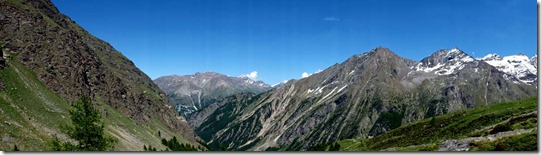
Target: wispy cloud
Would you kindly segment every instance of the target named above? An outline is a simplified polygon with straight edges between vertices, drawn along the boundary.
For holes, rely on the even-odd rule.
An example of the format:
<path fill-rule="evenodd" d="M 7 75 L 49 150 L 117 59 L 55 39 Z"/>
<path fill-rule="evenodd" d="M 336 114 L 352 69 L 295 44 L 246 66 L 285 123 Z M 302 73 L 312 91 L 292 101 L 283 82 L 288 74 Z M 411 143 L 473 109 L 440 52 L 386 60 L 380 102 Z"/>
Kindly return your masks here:
<path fill-rule="evenodd" d="M 328 17 L 326 17 L 321 20 L 328 21 L 340 21 L 340 18 L 332 16 Z"/>
<path fill-rule="evenodd" d="M 241 75 L 240 77 L 245 77 L 249 78 L 253 80 L 256 80 L 257 78 L 258 71 L 257 73 L 257 71 L 254 71 L 250 72 L 251 73 Z"/>

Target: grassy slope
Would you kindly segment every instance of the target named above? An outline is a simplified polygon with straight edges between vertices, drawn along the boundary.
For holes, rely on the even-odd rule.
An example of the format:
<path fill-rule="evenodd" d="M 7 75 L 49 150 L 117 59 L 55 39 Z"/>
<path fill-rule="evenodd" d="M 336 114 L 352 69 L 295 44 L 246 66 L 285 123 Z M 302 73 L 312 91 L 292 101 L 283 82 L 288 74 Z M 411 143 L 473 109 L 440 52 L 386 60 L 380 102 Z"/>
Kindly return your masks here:
<path fill-rule="evenodd" d="M 18 62 L 9 62 L 9 67 L 0 71 L 0 75 L 6 85 L 4 89 L 0 91 L 0 120 L 2 120 L 0 127 L 0 136 L 2 136 L 2 143 L 0 143 L 0 150 L 10 150 L 15 143 L 22 150 L 45 150 L 45 142 L 51 138 L 50 134 L 60 134 L 58 128 L 60 124 L 64 124 L 69 122 L 69 117 L 68 113 L 69 105 L 59 97 L 46 88 L 43 84 L 39 82 L 33 73 Z"/>
<path fill-rule="evenodd" d="M 390 148 L 394 148 L 399 151 L 411 151 L 424 150 L 428 151 L 437 150 L 440 142 L 447 139 L 454 139 L 487 135 L 494 127 L 506 124 L 510 127 L 506 131 L 525 128 L 537 128 L 537 115 L 535 111 L 538 109 L 536 97 L 504 103 L 501 103 L 469 110 L 450 113 L 414 122 L 383 134 L 381 134 L 369 139 L 350 139 L 339 141 L 342 151 L 377 151 Z M 530 136 L 534 133 L 528 133 L 529 136 L 519 135 L 500 140 L 509 143 L 524 140 L 528 141 L 533 140 L 528 138 L 536 138 L 536 136 Z M 505 120 L 511 119 L 510 122 Z"/>
<path fill-rule="evenodd" d="M 2 139 L 2 143 L 0 143 L 0 150 L 11 150 L 15 144 L 22 150 L 47 150 L 46 142 L 50 140 L 52 134 L 57 134 L 62 138 L 66 138 L 59 129 L 60 124 L 65 124 L 69 123 L 69 118 L 68 109 L 70 108 L 69 104 L 62 99 L 39 81 L 33 72 L 17 61 L 10 61 L 7 68 L 0 71 L 0 76 L 6 84 L 6 88 L 0 91 L 0 135 Z M 161 138 L 157 136 L 160 130 L 162 137 L 169 138 L 173 136 L 183 137 L 168 130 L 164 125 L 154 122 L 147 124 L 137 124 L 111 107 L 107 104 L 103 102 L 97 103 L 103 111 L 107 111 L 107 115 L 102 116 L 107 126 L 106 129 L 108 133 L 118 138 L 119 142 L 116 146 L 116 150 L 142 150 L 144 145 L 151 145 L 160 150 L 165 148 L 161 143 Z"/>

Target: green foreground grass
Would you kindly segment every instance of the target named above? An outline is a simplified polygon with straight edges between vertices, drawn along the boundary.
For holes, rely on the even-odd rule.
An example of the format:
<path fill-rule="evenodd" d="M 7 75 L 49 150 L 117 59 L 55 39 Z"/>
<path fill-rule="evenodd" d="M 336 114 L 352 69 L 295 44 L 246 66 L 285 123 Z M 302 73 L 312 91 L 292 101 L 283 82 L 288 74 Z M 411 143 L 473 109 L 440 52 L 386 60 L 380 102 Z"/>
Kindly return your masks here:
<path fill-rule="evenodd" d="M 397 151 L 435 151 L 443 140 L 483 136 L 505 131 L 510 131 L 518 129 L 528 129 L 537 128 L 537 97 L 524 99 L 510 102 L 500 103 L 478 108 L 450 113 L 413 122 L 398 128 L 371 138 L 350 139 L 339 141 L 341 151 L 378 151 L 391 148 Z M 535 132 L 507 137 L 489 142 L 480 142 L 475 146 L 470 150 L 537 150 L 537 140 L 537 130 Z"/>

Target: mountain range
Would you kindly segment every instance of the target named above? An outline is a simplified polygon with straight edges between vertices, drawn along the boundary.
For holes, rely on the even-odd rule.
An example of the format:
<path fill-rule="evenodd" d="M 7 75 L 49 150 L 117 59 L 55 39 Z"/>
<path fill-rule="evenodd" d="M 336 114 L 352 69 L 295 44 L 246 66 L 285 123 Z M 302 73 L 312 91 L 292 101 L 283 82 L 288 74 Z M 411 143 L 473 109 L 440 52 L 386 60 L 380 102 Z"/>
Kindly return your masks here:
<path fill-rule="evenodd" d="M 240 93 L 249 92 L 256 93 L 260 93 L 271 89 L 271 86 L 261 81 L 256 81 L 246 77 L 233 77 L 213 72 L 205 72 L 203 73 L 195 73 L 194 75 L 176 76 L 178 75 L 164 76 L 160 77 L 154 80 L 158 87 L 165 92 L 167 96 L 173 103 L 177 111 L 187 116 L 197 111 L 206 107 L 210 104 L 229 96 Z"/>
<path fill-rule="evenodd" d="M 320 72 L 296 81 L 291 81 L 281 87 L 256 95 L 246 95 L 247 98 L 230 98 L 202 121 L 195 129 L 198 135 L 214 147 L 222 145 L 229 149 L 242 150 L 265 150 L 271 148 L 285 148 L 296 150 L 304 150 L 319 144 L 343 139 L 368 137 L 380 134 L 414 121 L 455 111 L 484 106 L 500 102 L 535 96 L 538 88 L 532 82 L 537 78 L 523 72 L 506 69 L 512 67 L 521 69 L 533 64 L 532 60 L 514 61 L 512 56 L 498 61 L 509 62 L 499 67 L 487 59 L 475 59 L 457 48 L 440 50 L 418 62 L 400 57 L 386 47 L 379 47 L 365 53 L 353 56 L 340 64 L 336 64 Z M 536 69 L 526 71 L 536 73 Z"/>

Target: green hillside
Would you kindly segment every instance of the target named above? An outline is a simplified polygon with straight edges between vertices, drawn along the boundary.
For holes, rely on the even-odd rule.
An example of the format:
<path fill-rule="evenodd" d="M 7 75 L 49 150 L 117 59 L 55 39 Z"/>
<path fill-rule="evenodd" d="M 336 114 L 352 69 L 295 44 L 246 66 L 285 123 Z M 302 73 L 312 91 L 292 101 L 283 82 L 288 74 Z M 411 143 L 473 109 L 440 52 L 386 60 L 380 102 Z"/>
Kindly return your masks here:
<path fill-rule="evenodd" d="M 16 59 L 12 61 L 8 61 L 8 67 L 4 69 L 0 69 L 0 77 L 5 86 L 0 91 L 0 133 L 2 140 L 0 144 L 0 150 L 12 150 L 15 144 L 21 150 L 48 150 L 47 142 L 53 138 L 52 135 L 56 134 L 62 139 L 66 140 L 66 136 L 59 129 L 60 125 L 65 124 L 69 124 L 69 116 L 68 112 L 70 105 L 38 80 L 34 73 L 20 63 Z M 157 132 L 160 131 L 163 138 L 182 137 L 178 133 L 174 133 L 158 121 L 153 121 L 147 124 L 137 124 L 132 120 L 122 114 L 98 98 L 99 103 L 95 103 L 102 113 L 106 128 L 107 133 L 117 138 L 119 141 L 115 147 L 116 150 L 143 150 L 144 145 L 156 147 L 159 151 L 166 148 L 161 143 L 161 139 Z M 178 139 L 185 144 L 185 139 Z"/>
<path fill-rule="evenodd" d="M 537 151 L 537 97 L 509 102 L 496 104 L 469 110 L 455 112 L 417 121 L 379 135 L 370 138 L 354 139 L 350 139 L 339 141 L 340 147 L 340 151 L 380 151 L 384 150 L 391 151 L 434 151 L 438 150 L 442 143 L 451 139 L 466 139 L 476 137 L 482 137 L 477 140 L 471 140 L 468 150 L 472 151 L 499 150 L 506 150 Z M 494 137 L 490 141 L 485 137 Z"/>

